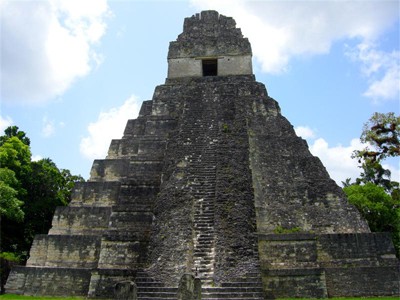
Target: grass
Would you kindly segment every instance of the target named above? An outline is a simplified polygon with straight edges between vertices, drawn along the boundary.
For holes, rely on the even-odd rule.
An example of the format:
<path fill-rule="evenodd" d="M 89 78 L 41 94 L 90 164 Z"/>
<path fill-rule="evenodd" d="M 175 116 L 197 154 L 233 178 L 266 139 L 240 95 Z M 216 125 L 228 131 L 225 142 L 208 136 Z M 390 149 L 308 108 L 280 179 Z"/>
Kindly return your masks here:
<path fill-rule="evenodd" d="M 0 295 L 0 299 L 3 300 L 29 300 L 27 299 L 34 300 L 61 300 L 59 299 L 68 300 L 82 300 L 86 298 L 78 297 L 61 297 L 47 296 L 49 297 L 41 296 L 42 297 L 36 296 L 25 296 L 9 294 L 4 294 L 6 295 Z"/>
<path fill-rule="evenodd" d="M 0 300 L 29 300 L 27 299 L 34 300 L 61 300 L 59 299 L 68 300 L 82 300 L 87 298 L 77 297 L 49 297 L 27 296 L 23 296 L 17 295 L 7 294 L 5 295 L 0 295 Z M 324 299 L 331 300 L 364 300 L 362 299 L 369 300 L 397 300 L 400 298 L 398 297 L 345 297 L 341 298 L 326 298 Z M 313 300 L 309 298 L 286 298 L 284 299 L 278 299 L 281 300 Z"/>

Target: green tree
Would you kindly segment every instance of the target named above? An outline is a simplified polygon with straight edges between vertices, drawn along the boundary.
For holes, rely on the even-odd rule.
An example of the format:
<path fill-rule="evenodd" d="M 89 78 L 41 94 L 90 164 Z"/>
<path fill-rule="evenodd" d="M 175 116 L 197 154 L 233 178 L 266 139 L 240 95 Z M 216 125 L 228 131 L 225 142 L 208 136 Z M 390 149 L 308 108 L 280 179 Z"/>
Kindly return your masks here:
<path fill-rule="evenodd" d="M 25 132 L 21 131 L 18 130 L 20 129 L 16 126 L 10 126 L 4 130 L 5 134 L 6 135 L 0 136 L 0 146 L 11 137 L 16 137 L 24 143 L 25 145 L 30 146 L 30 139 L 27 137 Z"/>
<path fill-rule="evenodd" d="M 1 142 L 0 149 L 0 164 L 2 171 L 3 184 L 2 185 L 2 191 L 9 200 L 2 199 L 1 227 L 0 238 L 1 236 L 0 251 L 19 252 L 25 251 L 21 245 L 25 239 L 23 233 L 23 225 L 21 217 L 26 215 L 24 207 L 27 197 L 26 184 L 29 180 L 31 172 L 31 154 L 30 147 L 19 139 L 17 135 L 11 135 L 7 133 L 0 138 Z M 24 133 L 20 133 L 19 137 L 26 137 Z M 7 128 L 5 132 L 13 132 Z M 21 213 L 18 208 L 22 209 L 22 215 Z"/>
<path fill-rule="evenodd" d="M 364 124 L 363 130 L 360 139 L 363 143 L 368 145 L 364 149 L 354 151 L 353 158 L 357 158 L 361 165 L 362 171 L 360 178 L 355 179 L 357 184 L 370 182 L 383 187 L 389 192 L 391 192 L 399 188 L 399 183 L 391 180 L 391 173 L 388 169 L 384 169 L 382 165 L 382 161 L 389 157 L 396 157 L 400 155 L 400 143 L 399 139 L 400 133 L 400 117 L 397 116 L 392 112 L 384 114 L 382 113 L 374 113 L 367 123 Z"/>
<path fill-rule="evenodd" d="M 68 170 L 59 170 L 54 162 L 47 158 L 36 162 L 32 162 L 31 167 L 32 169 L 31 178 L 27 187 L 28 198 L 25 204 L 24 211 L 26 212 L 25 225 L 25 235 L 31 239 L 33 239 L 34 235 L 40 233 L 47 233 L 51 225 L 53 215 L 57 206 L 66 206 L 71 200 L 71 192 L 75 182 L 83 180 L 80 176 L 72 176 Z"/>
<path fill-rule="evenodd" d="M 14 136 L 13 137 L 7 138 L 0 147 L 0 166 L 3 168 L 7 168 L 15 172 L 16 177 L 20 180 L 21 178 L 26 179 L 25 177 L 29 176 L 30 173 L 31 155 L 30 147 L 22 142 L 18 137 Z"/>
<path fill-rule="evenodd" d="M 23 259 L 26 257 L 33 239 L 36 234 L 47 232 L 51 225 L 52 218 L 56 207 L 67 205 L 71 200 L 71 192 L 75 182 L 84 180 L 81 176 L 72 175 L 69 170 L 58 169 L 54 162 L 47 158 L 36 162 L 31 161 L 30 140 L 23 131 L 19 131 L 17 126 L 6 128 L 5 135 L 0 137 L 0 196 L 1 236 L 0 252 L 10 252 Z"/>
<path fill-rule="evenodd" d="M 390 232 L 392 236 L 392 239 L 398 254 L 400 253 L 400 203 L 399 199 L 395 199 L 385 191 L 384 187 L 379 186 L 373 183 L 369 182 L 363 185 L 354 184 L 343 188 L 344 192 L 345 192 L 350 203 L 356 206 L 362 215 L 367 221 L 372 232 Z"/>
<path fill-rule="evenodd" d="M 361 165 L 362 172 L 353 184 L 349 178 L 343 183 L 344 187 L 343 189 L 351 203 L 355 205 L 367 221 L 371 230 L 377 232 L 386 231 L 392 233 L 392 239 L 398 255 L 400 255 L 400 196 L 399 183 L 391 179 L 391 172 L 382 166 L 383 161 L 390 157 L 398 157 L 400 154 L 400 144 L 399 140 L 400 128 L 400 118 L 393 113 L 374 113 L 367 123 L 364 124 L 360 140 L 366 145 L 365 149 L 354 151 L 353 156 Z"/>
<path fill-rule="evenodd" d="M 22 222 L 24 217 L 24 213 L 21 207 L 24 203 L 17 198 L 18 192 L 14 187 L 18 186 L 18 182 L 13 171 L 6 168 L 0 168 L 0 218 L 5 217 L 11 220 L 18 222 Z"/>

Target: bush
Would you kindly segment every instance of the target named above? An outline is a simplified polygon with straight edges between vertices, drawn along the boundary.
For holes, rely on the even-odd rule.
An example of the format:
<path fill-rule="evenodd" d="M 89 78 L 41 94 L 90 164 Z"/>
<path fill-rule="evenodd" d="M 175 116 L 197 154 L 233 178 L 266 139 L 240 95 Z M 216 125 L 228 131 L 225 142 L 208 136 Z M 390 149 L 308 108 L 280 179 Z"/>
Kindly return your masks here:
<path fill-rule="evenodd" d="M 4 294 L 5 290 L 4 286 L 5 286 L 8 276 L 13 266 L 20 264 L 22 260 L 19 256 L 14 253 L 10 252 L 1 252 L 0 255 L 0 265 L 1 283 L 1 287 L 0 294 Z"/>

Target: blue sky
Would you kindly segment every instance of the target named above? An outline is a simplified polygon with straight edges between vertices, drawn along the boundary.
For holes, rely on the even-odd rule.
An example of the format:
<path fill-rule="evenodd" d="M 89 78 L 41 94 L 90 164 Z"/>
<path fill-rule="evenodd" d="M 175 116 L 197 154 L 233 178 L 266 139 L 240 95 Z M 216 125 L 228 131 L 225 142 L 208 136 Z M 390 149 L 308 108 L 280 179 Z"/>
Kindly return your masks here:
<path fill-rule="evenodd" d="M 359 173 L 356 161 L 350 158 L 351 152 L 360 146 L 359 138 L 363 125 L 374 112 L 394 112 L 399 115 L 400 54 L 399 39 L 399 1 L 242 1 L 238 0 L 220 1 L 195 0 L 191 1 L 122 1 L 90 0 L 18 1 L 1 0 L 1 108 L 0 131 L 11 125 L 16 125 L 30 136 L 33 157 L 37 159 L 49 157 L 61 168 L 70 169 L 73 174 L 82 174 L 87 180 L 94 158 L 105 158 L 111 138 L 121 138 L 127 119 L 136 117 L 142 101 L 151 99 L 156 86 L 164 83 L 167 73 L 167 55 L 169 42 L 175 40 L 182 31 L 184 18 L 206 9 L 214 9 L 227 16 L 232 16 L 245 37 L 249 38 L 253 51 L 253 67 L 257 80 L 265 84 L 270 96 L 279 102 L 283 114 L 294 126 L 298 134 L 307 140 L 313 154 L 319 156 L 333 179 L 339 183 L 349 177 L 356 178 Z M 394 178 L 399 180 L 399 160 L 390 160 L 389 164 Z"/>

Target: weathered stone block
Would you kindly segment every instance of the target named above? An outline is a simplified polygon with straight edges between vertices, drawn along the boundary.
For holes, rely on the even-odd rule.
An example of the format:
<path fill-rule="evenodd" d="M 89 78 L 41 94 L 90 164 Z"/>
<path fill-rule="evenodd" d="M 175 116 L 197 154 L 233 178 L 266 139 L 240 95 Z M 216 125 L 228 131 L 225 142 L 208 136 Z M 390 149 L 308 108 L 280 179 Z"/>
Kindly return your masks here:
<path fill-rule="evenodd" d="M 57 207 L 52 222 L 52 227 L 49 231 L 49 235 L 100 235 L 108 228 L 111 212 L 111 207 L 93 206 L 94 207 L 84 206 L 80 207 L 74 206 L 68 206 L 66 207 Z"/>
<path fill-rule="evenodd" d="M 181 279 L 178 286 L 177 299 L 180 300 L 201 300 L 201 282 L 199 278 L 195 278 L 192 274 L 184 274 L 181 278 Z"/>
<path fill-rule="evenodd" d="M 92 166 L 90 177 L 90 181 L 118 181 L 126 178 L 129 173 L 129 159 L 105 159 L 103 160 L 95 160 Z"/>
<path fill-rule="evenodd" d="M 116 284 L 114 294 L 114 299 L 119 300 L 137 300 L 137 287 L 135 283 L 131 281 L 124 281 Z"/>
<path fill-rule="evenodd" d="M 334 267 L 325 269 L 326 284 L 329 297 L 359 297 L 382 296 L 396 296 L 400 295 L 400 286 L 399 265 L 395 266 L 387 267 L 348 267 L 336 268 Z"/>
<path fill-rule="evenodd" d="M 154 200 L 159 192 L 159 187 L 150 185 L 135 185 L 123 184 L 121 187 L 120 193 L 118 201 L 118 207 L 113 207 L 115 212 L 120 210 L 117 208 L 121 206 L 121 211 L 152 211 L 154 204 Z"/>
<path fill-rule="evenodd" d="M 100 247 L 100 236 L 85 236 L 81 235 L 77 236 L 73 235 L 37 235 L 33 243 L 30 253 L 30 257 L 27 263 L 27 266 L 42 266 L 49 267 L 72 268 L 96 268 L 99 257 Z"/>
<path fill-rule="evenodd" d="M 87 294 L 88 298 L 113 299 L 115 295 L 115 286 L 120 282 L 126 281 L 130 281 L 134 282 L 136 277 L 136 270 L 116 269 L 98 269 L 92 273 L 90 281 L 90 285 Z"/>
<path fill-rule="evenodd" d="M 123 242 L 119 240 L 116 241 L 103 239 L 101 245 L 101 250 L 99 259 L 98 263 L 98 267 L 104 269 L 136 269 L 142 267 L 141 261 L 140 257 L 143 256 L 143 247 L 139 241 L 125 241 Z"/>
<path fill-rule="evenodd" d="M 147 120 L 144 118 L 137 118 L 139 119 L 134 119 L 128 120 L 124 133 L 123 137 L 127 138 L 132 137 L 140 136 L 144 135 L 145 131 L 146 124 Z"/>
<path fill-rule="evenodd" d="M 395 250 L 391 241 L 390 235 L 387 233 L 371 233 L 367 234 L 331 234 L 318 236 L 319 260 L 322 266 L 337 268 L 339 265 L 345 267 L 343 268 L 361 266 L 359 267 L 376 266 L 393 266 L 398 264 L 398 261 L 395 255 Z"/>
<path fill-rule="evenodd" d="M 117 203 L 118 195 L 119 197 L 120 182 L 115 181 L 97 182 L 92 182 L 88 182 L 76 183 L 72 193 L 72 200 L 70 206 L 111 206 Z"/>
<path fill-rule="evenodd" d="M 259 242 L 260 262 L 263 269 L 300 268 L 312 268 L 319 267 L 317 260 L 317 244 L 314 235 L 300 234 L 277 234 L 275 235 L 264 235 L 259 237 Z"/>
<path fill-rule="evenodd" d="M 119 212 L 113 212 L 111 216 L 109 227 L 111 230 L 116 229 L 126 231 L 150 231 L 153 219 L 153 212 L 125 212 L 121 211 Z"/>
<path fill-rule="evenodd" d="M 79 296 L 83 297 L 87 295 L 91 276 L 91 271 L 87 269 L 71 268 L 29 267 L 15 267 L 11 272 L 6 285 L 6 292 L 11 294 L 38 295 L 71 296 Z"/>
<path fill-rule="evenodd" d="M 326 298 L 328 294 L 326 289 L 324 271 L 321 269 L 285 269 L 281 270 L 262 270 L 264 290 L 271 298 L 297 298 L 301 297 L 306 298 Z"/>

